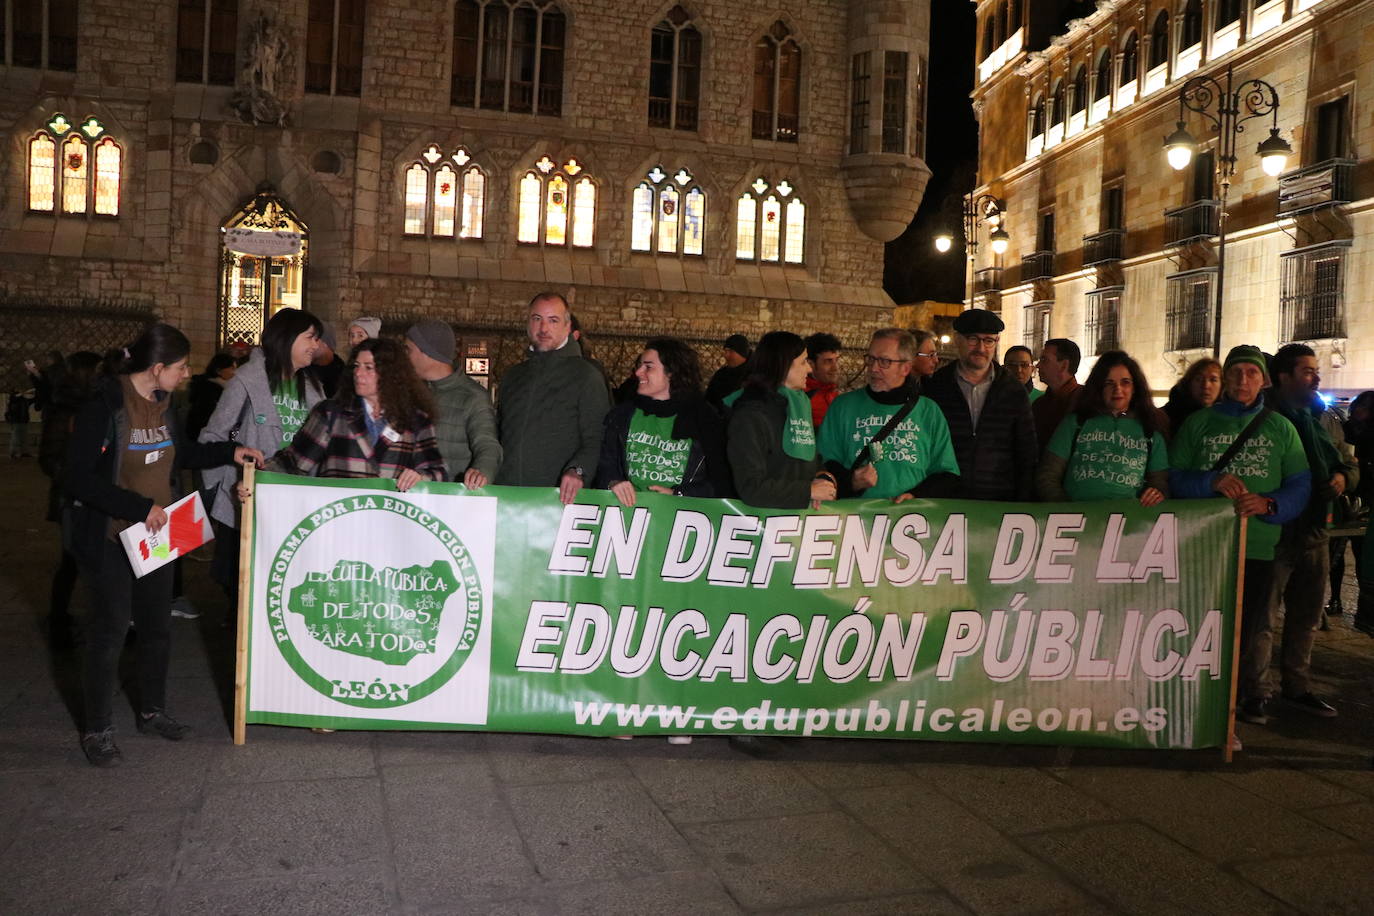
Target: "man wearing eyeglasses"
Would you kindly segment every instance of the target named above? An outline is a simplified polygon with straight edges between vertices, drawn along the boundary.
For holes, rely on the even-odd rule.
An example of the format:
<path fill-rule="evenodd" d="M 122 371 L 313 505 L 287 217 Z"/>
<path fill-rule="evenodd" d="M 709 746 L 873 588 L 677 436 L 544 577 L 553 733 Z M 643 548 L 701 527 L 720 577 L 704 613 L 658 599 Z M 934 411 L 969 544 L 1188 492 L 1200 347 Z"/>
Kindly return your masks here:
<path fill-rule="evenodd" d="M 856 496 L 893 499 L 899 503 L 914 496 L 952 495 L 958 471 L 947 424 L 938 406 L 921 395 L 912 371 L 918 348 L 911 333 L 894 327 L 875 332 L 865 356 L 868 386 L 839 396 L 831 405 L 818 435 L 818 447 L 828 470 L 835 474 L 840 498 Z"/>
<path fill-rule="evenodd" d="M 1034 476 L 1039 453 L 1029 399 L 1021 381 L 995 361 L 1004 322 L 992 312 L 981 309 L 967 309 L 953 323 L 957 359 L 934 373 L 922 386 L 923 392 L 939 405 L 947 422 L 961 476 L 960 494 L 974 499 L 1027 501 L 1034 499 Z"/>
<path fill-rule="evenodd" d="M 1002 363 L 1025 387 L 1032 405 L 1045 393 L 1042 389 L 1035 388 L 1032 380 L 1035 375 L 1036 366 L 1033 351 L 1028 347 L 1021 345 L 1015 345 L 1006 350 Z"/>

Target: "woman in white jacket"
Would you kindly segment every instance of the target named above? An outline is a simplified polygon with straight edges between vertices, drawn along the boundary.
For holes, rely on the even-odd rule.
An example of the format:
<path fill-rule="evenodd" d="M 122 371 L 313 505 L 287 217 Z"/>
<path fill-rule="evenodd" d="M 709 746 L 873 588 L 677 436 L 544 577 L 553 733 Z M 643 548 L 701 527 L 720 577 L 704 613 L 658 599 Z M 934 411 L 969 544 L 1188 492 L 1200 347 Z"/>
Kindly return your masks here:
<path fill-rule="evenodd" d="M 310 411 L 325 396 L 311 366 L 323 327 L 319 319 L 307 311 L 289 308 L 278 311 L 265 325 L 260 347 L 253 350 L 247 363 L 229 380 L 215 410 L 199 437 L 201 442 L 231 441 L 256 449 L 269 457 L 289 445 Z M 238 528 L 238 503 L 234 490 L 238 480 L 238 468 L 230 466 L 204 471 L 205 487 L 214 493 L 210 514 L 218 529 L 212 576 L 232 599 L 236 599 L 238 575 L 238 538 L 224 535 Z"/>

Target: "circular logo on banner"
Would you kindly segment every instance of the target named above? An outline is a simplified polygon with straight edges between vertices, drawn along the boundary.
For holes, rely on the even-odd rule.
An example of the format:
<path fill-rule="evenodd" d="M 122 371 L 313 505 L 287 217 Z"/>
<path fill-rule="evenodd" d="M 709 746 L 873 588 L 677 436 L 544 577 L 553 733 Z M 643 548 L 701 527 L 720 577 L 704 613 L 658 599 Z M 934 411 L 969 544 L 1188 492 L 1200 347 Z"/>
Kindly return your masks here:
<path fill-rule="evenodd" d="M 433 693 L 454 677 L 472 652 L 486 614 L 483 590 L 472 557 L 460 538 L 436 515 L 396 495 L 381 494 L 350 496 L 327 504 L 299 521 L 276 551 L 267 576 L 267 618 L 273 640 L 292 670 L 314 689 L 335 700 L 358 707 L 389 708 L 406 705 Z"/>

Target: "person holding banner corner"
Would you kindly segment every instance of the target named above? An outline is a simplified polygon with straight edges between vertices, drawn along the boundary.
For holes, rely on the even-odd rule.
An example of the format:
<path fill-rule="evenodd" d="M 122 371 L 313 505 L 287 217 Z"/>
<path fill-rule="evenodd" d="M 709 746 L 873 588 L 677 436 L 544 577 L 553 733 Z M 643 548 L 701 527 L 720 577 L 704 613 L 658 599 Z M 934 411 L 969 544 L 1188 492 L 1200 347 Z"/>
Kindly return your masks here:
<path fill-rule="evenodd" d="M 231 442 L 200 443 L 184 438 L 175 411 L 170 408 L 170 393 L 189 377 L 190 342 L 180 331 L 166 324 L 153 324 L 123 352 L 118 374 L 105 380 L 77 415 L 68 444 L 64 486 L 73 503 L 64 517 L 64 540 L 69 542 L 91 596 L 82 676 L 84 720 L 80 746 L 91 765 L 108 768 L 122 763 L 122 754 L 114 740 L 112 698 L 120 656 L 131 621 L 136 625 L 137 731 L 176 741 L 191 735 L 191 728 L 167 714 L 165 697 L 169 657 L 173 566 L 168 564 L 136 580 L 117 533 L 140 521 L 156 532 L 168 523 L 164 507 L 177 500 L 181 469 L 211 467 L 250 460 L 262 464 L 261 451 Z"/>

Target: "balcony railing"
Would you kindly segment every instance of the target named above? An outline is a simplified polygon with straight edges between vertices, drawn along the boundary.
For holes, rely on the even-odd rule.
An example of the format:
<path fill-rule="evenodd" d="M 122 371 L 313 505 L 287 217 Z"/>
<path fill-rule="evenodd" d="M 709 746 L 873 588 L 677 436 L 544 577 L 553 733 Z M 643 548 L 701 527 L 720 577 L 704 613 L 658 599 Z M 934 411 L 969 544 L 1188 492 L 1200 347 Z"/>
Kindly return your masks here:
<path fill-rule="evenodd" d="M 1168 226 L 1167 244 L 1171 247 L 1180 247 L 1218 234 L 1220 202 L 1216 200 L 1200 200 L 1182 207 L 1166 210 L 1165 215 Z"/>
<path fill-rule="evenodd" d="M 1021 281 L 1031 281 L 1055 277 L 1055 255 L 1053 251 L 1042 250 L 1025 255 L 1022 260 L 1021 275 Z"/>
<path fill-rule="evenodd" d="M 1168 279 L 1166 312 L 1168 349 L 1178 351 L 1212 347 L 1215 268 L 1206 268 L 1172 275 Z"/>
<path fill-rule="evenodd" d="M 1121 229 L 1111 229 L 1084 237 L 1084 266 L 1092 266 L 1108 262 L 1122 260 L 1124 256 L 1124 244 L 1125 232 Z"/>
<path fill-rule="evenodd" d="M 1340 158 L 1329 160 L 1283 174 L 1279 179 L 1278 216 L 1286 216 L 1333 205 L 1350 202 L 1353 198 L 1353 178 L 1356 161 Z"/>
<path fill-rule="evenodd" d="M 1002 269 L 998 267 L 988 267 L 975 271 L 973 282 L 973 293 L 976 295 L 989 292 L 1000 292 L 1002 288 Z"/>

